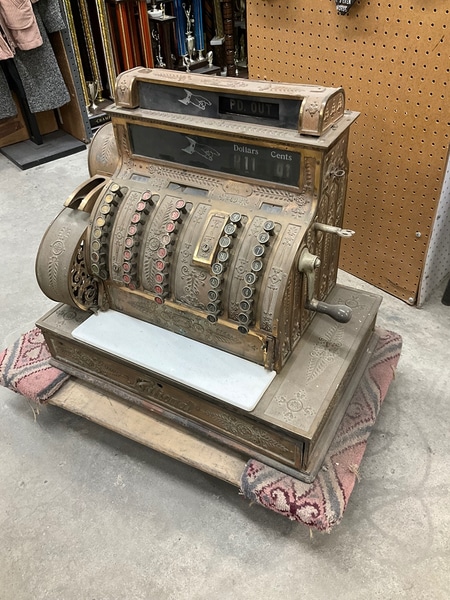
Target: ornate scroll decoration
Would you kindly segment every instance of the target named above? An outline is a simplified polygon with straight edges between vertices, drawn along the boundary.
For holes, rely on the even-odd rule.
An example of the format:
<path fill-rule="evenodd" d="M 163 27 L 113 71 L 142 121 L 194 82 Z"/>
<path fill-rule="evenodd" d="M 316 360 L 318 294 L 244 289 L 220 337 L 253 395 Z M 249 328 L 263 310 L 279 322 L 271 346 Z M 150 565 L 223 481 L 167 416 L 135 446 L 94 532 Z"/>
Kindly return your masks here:
<path fill-rule="evenodd" d="M 336 323 L 328 330 L 324 336 L 319 338 L 311 353 L 307 370 L 307 375 L 306 382 L 310 383 L 318 377 L 324 372 L 328 365 L 332 363 L 336 358 L 338 350 L 341 348 L 344 329 L 341 324 Z"/>
<path fill-rule="evenodd" d="M 70 283 L 73 297 L 74 297 L 78 306 L 82 306 L 86 309 L 94 308 L 98 306 L 98 283 L 96 279 L 89 274 L 86 267 L 85 254 L 85 245 L 82 240 L 76 254 L 70 275 Z"/>
<path fill-rule="evenodd" d="M 59 268 L 61 263 L 60 258 L 66 251 L 65 241 L 71 236 L 71 229 L 67 226 L 63 226 L 60 230 L 56 239 L 50 244 L 51 254 L 48 258 L 48 286 L 50 290 L 56 293 L 59 293 L 58 274 Z"/>
<path fill-rule="evenodd" d="M 303 415 L 311 417 L 315 415 L 315 411 L 307 402 L 307 395 L 304 390 L 300 390 L 293 395 L 293 396 L 289 398 L 283 395 L 276 398 L 277 404 L 284 410 L 283 415 L 284 420 L 290 422 L 295 421 L 298 416 Z"/>
<path fill-rule="evenodd" d="M 264 430 L 251 424 L 244 422 L 237 417 L 229 414 L 220 413 L 219 411 L 207 410 L 209 411 L 203 411 L 210 419 L 214 419 L 225 431 L 250 443 L 269 451 L 274 451 L 289 455 L 293 455 L 293 447 L 290 448 L 283 444 L 274 437 Z"/>
<path fill-rule="evenodd" d="M 183 280 L 184 286 L 183 290 L 184 294 L 180 297 L 180 301 L 189 306 L 192 306 L 204 310 L 205 307 L 204 303 L 199 303 L 198 297 L 200 287 L 203 286 L 207 278 L 208 274 L 200 268 L 192 267 L 186 264 L 181 267 L 181 274 L 180 278 Z"/>

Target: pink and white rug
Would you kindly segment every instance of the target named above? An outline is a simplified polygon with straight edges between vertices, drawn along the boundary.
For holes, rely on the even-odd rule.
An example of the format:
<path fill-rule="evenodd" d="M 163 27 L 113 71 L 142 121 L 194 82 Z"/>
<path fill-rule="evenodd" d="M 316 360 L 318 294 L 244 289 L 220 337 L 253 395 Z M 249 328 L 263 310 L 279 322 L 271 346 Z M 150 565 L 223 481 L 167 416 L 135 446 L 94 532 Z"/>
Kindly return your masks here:
<path fill-rule="evenodd" d="M 328 532 L 341 521 L 356 481 L 359 477 L 359 467 L 365 451 L 368 439 L 390 384 L 394 377 L 402 346 L 402 339 L 397 333 L 377 329 L 380 339 L 368 366 L 350 403 L 328 452 L 322 468 L 311 484 L 304 483 L 290 476 L 284 474 L 256 460 L 249 460 L 242 475 L 241 486 L 242 492 L 248 499 L 282 515 L 321 531 Z"/>
<path fill-rule="evenodd" d="M 402 346 L 402 338 L 394 332 L 377 329 L 379 341 L 375 350 L 331 445 L 321 470 L 313 482 L 308 484 L 253 459 L 247 461 L 241 479 L 241 492 L 246 498 L 290 519 L 304 524 L 313 529 L 329 533 L 342 519 L 355 483 L 359 477 L 359 469 L 371 431 L 389 387 L 394 377 Z M 50 354 L 42 334 L 37 327 L 20 337 L 15 343 L 0 354 L 0 384 L 37 403 L 44 403 L 70 378 L 67 374 L 49 364 Z"/>

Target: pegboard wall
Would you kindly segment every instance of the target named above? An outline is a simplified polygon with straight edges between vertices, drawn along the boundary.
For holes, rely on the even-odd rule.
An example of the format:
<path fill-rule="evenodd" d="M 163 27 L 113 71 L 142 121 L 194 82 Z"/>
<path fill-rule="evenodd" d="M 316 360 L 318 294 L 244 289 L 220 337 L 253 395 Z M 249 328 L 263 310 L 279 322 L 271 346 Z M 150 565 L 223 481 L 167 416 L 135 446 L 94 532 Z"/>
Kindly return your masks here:
<path fill-rule="evenodd" d="M 412 304 L 416 303 L 428 245 L 444 179 L 449 138 L 450 4 L 449 0 L 357 0 L 346 16 L 338 16 L 335 0 L 247 0 L 247 29 L 249 78 L 344 87 L 346 95 L 346 107 L 361 113 L 350 134 L 350 170 L 345 219 L 345 226 L 355 230 L 357 235 L 341 245 L 340 268 Z"/>

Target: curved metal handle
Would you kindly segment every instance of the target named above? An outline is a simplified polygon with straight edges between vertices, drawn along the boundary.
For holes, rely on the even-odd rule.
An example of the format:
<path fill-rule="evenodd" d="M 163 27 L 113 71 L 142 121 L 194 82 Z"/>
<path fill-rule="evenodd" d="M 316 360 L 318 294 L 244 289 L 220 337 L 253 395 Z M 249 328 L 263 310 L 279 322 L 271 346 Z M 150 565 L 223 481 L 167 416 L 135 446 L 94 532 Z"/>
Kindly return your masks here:
<path fill-rule="evenodd" d="M 308 300 L 305 305 L 307 309 L 319 313 L 326 314 L 332 318 L 336 321 L 341 323 L 345 323 L 349 322 L 352 316 L 352 309 L 344 305 L 334 305 L 330 304 L 314 299 L 310 301 Z"/>
<path fill-rule="evenodd" d="M 315 230 L 318 230 L 326 233 L 330 233 L 338 235 L 340 237 L 352 237 L 355 233 L 355 231 L 349 229 L 345 229 L 322 223 L 316 222 L 313 226 Z"/>
<path fill-rule="evenodd" d="M 298 265 L 299 271 L 306 275 L 307 283 L 307 299 L 305 303 L 305 308 L 318 313 L 326 314 L 338 322 L 342 323 L 346 323 L 352 318 L 352 309 L 343 305 L 334 305 L 323 302 L 313 298 L 315 283 L 315 271 L 320 265 L 320 259 L 316 256 L 310 253 L 305 246 L 300 256 Z"/>

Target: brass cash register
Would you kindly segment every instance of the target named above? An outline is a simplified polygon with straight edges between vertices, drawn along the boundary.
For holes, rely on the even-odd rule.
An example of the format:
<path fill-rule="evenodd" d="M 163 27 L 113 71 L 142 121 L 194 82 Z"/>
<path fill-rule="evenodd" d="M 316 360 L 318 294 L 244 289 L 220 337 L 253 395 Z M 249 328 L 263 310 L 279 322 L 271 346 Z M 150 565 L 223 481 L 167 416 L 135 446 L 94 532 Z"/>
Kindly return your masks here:
<path fill-rule="evenodd" d="M 148 409 L 165 421 L 310 482 L 315 477 L 375 345 L 373 333 L 380 297 L 336 284 L 340 241 L 354 233 L 342 228 L 348 171 L 347 151 L 349 130 L 358 114 L 345 109 L 345 95 L 341 88 L 232 79 L 156 69 L 135 68 L 117 78 L 115 102 L 108 110 L 112 122 L 99 130 L 92 141 L 88 159 L 91 178 L 74 191 L 42 240 L 36 263 L 37 280 L 44 293 L 59 304 L 39 321 L 55 364 L 72 375 Z"/>

